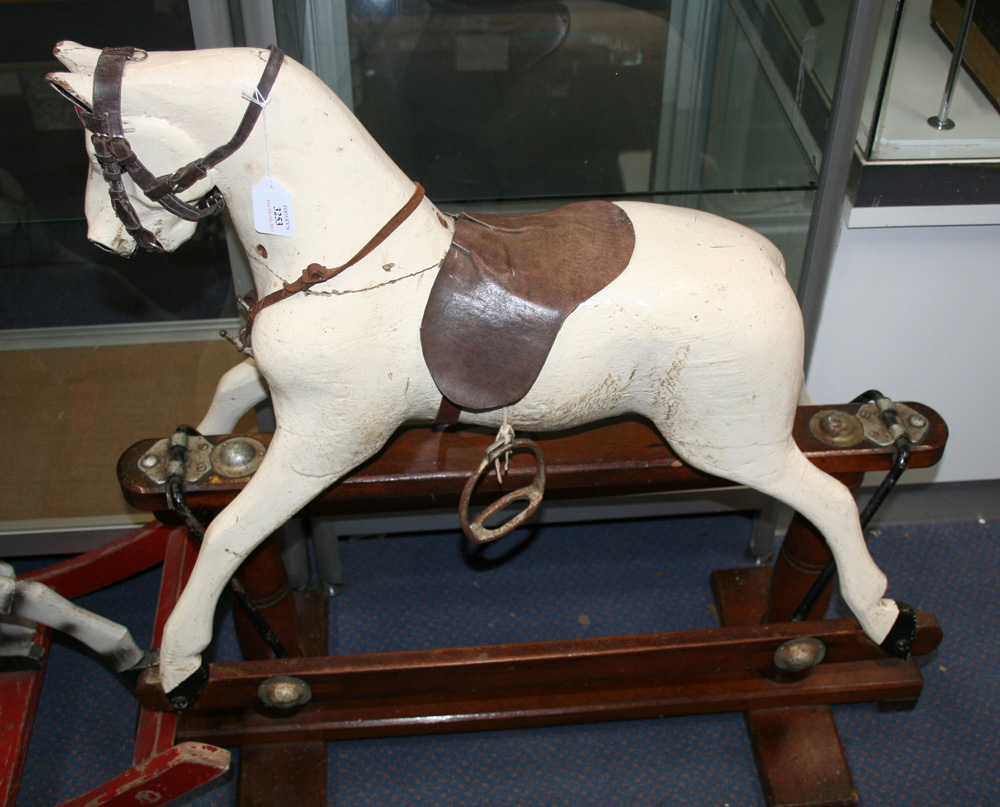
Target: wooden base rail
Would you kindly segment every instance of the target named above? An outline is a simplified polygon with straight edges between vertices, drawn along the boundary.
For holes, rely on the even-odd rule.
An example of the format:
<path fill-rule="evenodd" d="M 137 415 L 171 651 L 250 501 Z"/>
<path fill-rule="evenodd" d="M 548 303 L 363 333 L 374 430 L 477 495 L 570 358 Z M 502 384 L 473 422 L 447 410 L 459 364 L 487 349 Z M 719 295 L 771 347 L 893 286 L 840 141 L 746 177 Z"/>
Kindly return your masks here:
<path fill-rule="evenodd" d="M 193 708 L 181 716 L 177 737 L 225 746 L 316 739 L 331 740 L 532 726 L 861 701 L 897 701 L 918 696 L 921 686 L 907 662 L 885 661 L 885 654 L 864 638 L 855 620 L 731 628 L 613 638 L 306 659 L 218 664 L 211 667 L 211 683 Z M 827 646 L 827 659 L 811 676 L 794 683 L 780 683 L 764 675 L 779 644 L 803 635 L 817 638 Z M 257 686 L 274 675 L 292 675 L 308 683 L 314 696 L 309 704 L 289 717 L 265 713 L 257 697 Z M 932 615 L 919 614 L 917 654 L 929 653 L 940 643 L 941 629 Z M 150 677 L 141 696 L 165 708 L 155 675 Z M 876 658 L 884 662 L 858 687 L 855 674 Z"/>

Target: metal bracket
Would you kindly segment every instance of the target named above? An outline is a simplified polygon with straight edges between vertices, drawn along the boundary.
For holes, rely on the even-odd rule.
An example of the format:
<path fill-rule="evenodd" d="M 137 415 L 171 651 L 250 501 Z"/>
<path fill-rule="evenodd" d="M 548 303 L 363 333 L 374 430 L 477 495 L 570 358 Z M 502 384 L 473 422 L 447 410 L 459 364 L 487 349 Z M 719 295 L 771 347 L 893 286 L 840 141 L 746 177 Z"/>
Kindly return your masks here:
<path fill-rule="evenodd" d="M 881 412 L 891 407 L 895 410 L 900 424 L 910 438 L 911 443 L 917 444 L 926 436 L 929 426 L 928 419 L 906 405 L 892 402 L 883 398 L 875 402 L 862 405 L 857 414 L 861 422 L 865 437 L 870 441 L 881 446 L 892 445 L 899 435 L 891 433 L 881 417 Z"/>
<path fill-rule="evenodd" d="M 185 482 L 194 483 L 211 474 L 231 479 L 249 476 L 257 470 L 267 449 L 258 439 L 244 435 L 230 437 L 214 446 L 210 438 L 195 436 L 188 443 L 188 459 L 184 469 Z M 169 451 L 172 438 L 162 438 L 138 459 L 138 467 L 150 480 L 158 484 L 165 484 L 168 475 Z"/>
<path fill-rule="evenodd" d="M 905 404 L 895 403 L 883 398 L 876 402 L 862 405 L 855 416 L 841 410 L 825 409 L 814 414 L 809 423 L 810 432 L 818 440 L 829 446 L 846 448 L 856 445 L 865 439 L 879 446 L 888 446 L 893 444 L 898 435 L 892 434 L 881 417 L 881 412 L 890 407 L 895 409 L 900 424 L 913 444 L 918 444 L 926 437 L 929 427 L 928 419 Z"/>

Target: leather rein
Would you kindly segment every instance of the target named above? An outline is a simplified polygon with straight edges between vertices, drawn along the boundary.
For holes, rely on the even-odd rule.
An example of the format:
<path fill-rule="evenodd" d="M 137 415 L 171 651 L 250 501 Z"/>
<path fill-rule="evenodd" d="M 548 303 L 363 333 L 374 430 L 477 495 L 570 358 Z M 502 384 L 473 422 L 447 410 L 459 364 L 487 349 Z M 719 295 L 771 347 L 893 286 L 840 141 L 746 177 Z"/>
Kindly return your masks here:
<path fill-rule="evenodd" d="M 309 264 L 299 277 L 293 281 L 283 283 L 282 287 L 258 300 L 254 291 L 242 298 L 248 309 L 246 324 L 235 338 L 223 332 L 223 336 L 230 340 L 241 352 L 249 348 L 252 329 L 255 320 L 260 311 L 273 304 L 286 299 L 315 285 L 329 280 L 356 264 L 382 244 L 419 206 L 425 195 L 425 190 L 420 183 L 414 183 L 415 187 L 413 193 L 406 203 L 393 215 L 379 231 L 346 262 L 336 267 L 329 268 L 317 263 Z"/>
<path fill-rule="evenodd" d="M 250 102 L 236 132 L 230 140 L 207 155 L 191 162 L 171 174 L 157 177 L 145 167 L 135 154 L 124 134 L 121 110 L 122 83 L 125 65 L 129 61 L 140 61 L 146 57 L 145 51 L 130 46 L 103 49 L 95 68 L 92 111 L 76 105 L 82 122 L 91 133 L 96 157 L 108 186 L 113 208 L 117 216 L 140 247 L 153 251 L 164 251 L 153 233 L 143 226 L 124 186 L 123 173 L 128 173 L 136 184 L 148 198 L 184 220 L 195 221 L 222 210 L 226 203 L 218 189 L 213 189 L 199 202 L 191 205 L 176 196 L 207 176 L 210 169 L 230 156 L 244 144 L 253 130 L 263 108 L 257 102 Z M 272 47 L 267 63 L 257 86 L 257 98 L 268 98 L 284 57 L 282 50 Z"/>

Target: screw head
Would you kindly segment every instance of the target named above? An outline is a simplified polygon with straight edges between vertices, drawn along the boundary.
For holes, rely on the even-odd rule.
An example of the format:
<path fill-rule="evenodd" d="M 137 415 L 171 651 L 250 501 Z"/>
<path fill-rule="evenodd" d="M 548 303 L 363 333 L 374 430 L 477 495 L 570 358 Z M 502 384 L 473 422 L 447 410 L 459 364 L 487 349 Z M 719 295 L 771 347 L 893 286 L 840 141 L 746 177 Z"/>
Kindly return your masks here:
<path fill-rule="evenodd" d="M 851 427 L 847 417 L 844 413 L 837 412 L 833 412 L 823 417 L 820 423 L 820 427 L 824 433 L 832 437 L 836 437 L 841 435 Z"/>
<path fill-rule="evenodd" d="M 252 437 L 234 437 L 226 440 L 217 446 L 213 451 L 211 456 L 212 464 L 216 472 L 225 477 L 236 478 L 250 475 L 257 469 L 265 452 L 264 445 Z"/>
<path fill-rule="evenodd" d="M 825 444 L 837 447 L 847 447 L 857 444 L 863 437 L 863 430 L 861 422 L 853 415 L 845 412 L 834 410 L 822 410 L 813 415 L 810 421 L 810 430 L 815 437 Z"/>
<path fill-rule="evenodd" d="M 256 454 L 255 450 L 247 441 L 236 438 L 225 442 L 222 447 L 220 453 L 220 457 L 228 465 L 234 468 L 242 467 L 249 464 Z"/>

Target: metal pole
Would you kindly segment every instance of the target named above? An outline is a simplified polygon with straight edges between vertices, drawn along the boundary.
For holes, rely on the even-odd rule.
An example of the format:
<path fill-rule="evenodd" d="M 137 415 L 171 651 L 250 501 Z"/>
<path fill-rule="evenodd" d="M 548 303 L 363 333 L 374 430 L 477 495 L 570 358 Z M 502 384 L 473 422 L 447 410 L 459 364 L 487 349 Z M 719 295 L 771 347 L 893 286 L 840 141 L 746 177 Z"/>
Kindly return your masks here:
<path fill-rule="evenodd" d="M 928 124 L 939 130 L 950 130 L 956 125 L 948 116 L 953 94 L 962 60 L 969 32 L 972 24 L 975 0 L 965 0 L 957 37 L 954 42 L 952 58 L 938 115 L 928 118 Z"/>
<path fill-rule="evenodd" d="M 840 230 L 841 215 L 854 156 L 865 93 L 881 11 L 881 4 L 863 0 L 852 0 L 832 105 L 829 133 L 824 151 L 818 187 L 811 214 L 810 227 L 803 260 L 803 274 L 800 289 L 800 302 L 806 324 L 806 346 L 805 363 L 807 368 L 814 346 L 819 317 L 833 255 Z"/>

